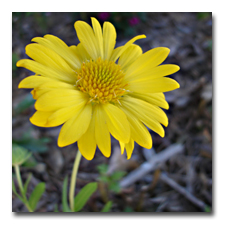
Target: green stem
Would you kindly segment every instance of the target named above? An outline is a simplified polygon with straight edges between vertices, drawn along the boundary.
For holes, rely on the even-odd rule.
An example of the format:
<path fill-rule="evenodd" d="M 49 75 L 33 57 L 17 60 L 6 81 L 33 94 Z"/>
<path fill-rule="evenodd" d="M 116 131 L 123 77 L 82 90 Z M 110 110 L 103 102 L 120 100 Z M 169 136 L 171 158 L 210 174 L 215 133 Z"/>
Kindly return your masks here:
<path fill-rule="evenodd" d="M 71 177 L 70 187 L 69 198 L 70 204 L 70 208 L 73 213 L 74 210 L 74 194 L 76 185 L 76 181 L 78 169 L 81 158 L 81 154 L 79 150 L 78 151 L 74 162 L 73 169 Z"/>
<path fill-rule="evenodd" d="M 33 212 L 33 211 L 30 207 L 28 201 L 26 197 L 26 192 L 25 194 L 24 189 L 22 181 L 20 172 L 19 165 L 16 165 L 14 166 L 15 170 L 17 179 L 20 191 L 24 200 L 24 203 L 27 208 L 29 212 Z"/>
<path fill-rule="evenodd" d="M 15 170 L 18 183 L 20 191 L 24 199 L 24 190 L 22 181 L 20 173 L 19 165 L 15 165 L 14 168 L 15 166 Z"/>

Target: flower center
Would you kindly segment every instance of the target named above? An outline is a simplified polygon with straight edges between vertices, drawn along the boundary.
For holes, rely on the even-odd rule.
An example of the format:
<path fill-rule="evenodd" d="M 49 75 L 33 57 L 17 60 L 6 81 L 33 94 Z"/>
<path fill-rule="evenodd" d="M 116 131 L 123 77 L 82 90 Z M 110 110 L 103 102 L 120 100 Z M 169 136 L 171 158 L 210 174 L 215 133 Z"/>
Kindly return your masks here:
<path fill-rule="evenodd" d="M 127 91 L 123 88 L 126 86 L 122 82 L 125 74 L 121 69 L 120 65 L 115 64 L 113 61 L 103 60 L 99 58 L 95 61 L 92 60 L 84 62 L 80 69 L 76 71 L 77 77 L 76 85 L 78 89 L 86 93 L 90 96 L 90 102 L 92 101 L 97 103 L 101 103 L 114 102 L 114 103 L 119 102 L 119 98 Z"/>

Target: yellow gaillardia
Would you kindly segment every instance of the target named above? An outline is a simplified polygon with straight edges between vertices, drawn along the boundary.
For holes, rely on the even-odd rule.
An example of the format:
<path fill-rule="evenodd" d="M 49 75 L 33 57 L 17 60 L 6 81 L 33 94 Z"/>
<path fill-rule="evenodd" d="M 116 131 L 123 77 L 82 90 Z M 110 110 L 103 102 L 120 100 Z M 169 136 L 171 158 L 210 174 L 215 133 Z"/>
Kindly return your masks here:
<path fill-rule="evenodd" d="M 146 126 L 164 138 L 164 130 L 161 124 L 168 126 L 168 118 L 161 108 L 168 109 L 168 104 L 163 93 L 180 87 L 174 79 L 164 77 L 179 71 L 179 66 L 170 64 L 160 65 L 169 54 L 169 49 L 164 47 L 158 47 L 143 53 L 141 47 L 133 43 L 137 40 L 146 37 L 141 35 L 135 37 L 122 46 L 115 48 L 116 38 L 116 32 L 114 27 L 110 22 L 105 22 L 102 29 L 99 23 L 95 18 L 91 18 L 93 29 L 86 23 L 82 21 L 75 22 L 75 29 L 80 42 L 77 46 L 68 46 L 60 39 L 52 35 L 41 37 L 32 38 L 33 43 L 26 46 L 26 54 L 34 60 L 24 59 L 17 62 L 17 67 L 23 67 L 36 73 L 20 81 L 19 88 L 33 89 L 31 93 L 36 100 L 35 107 L 36 111 L 30 119 L 32 124 L 42 127 L 54 127 L 63 124 L 58 139 L 58 145 L 62 147 L 77 142 L 80 152 L 86 159 L 91 160 L 94 156 L 97 145 L 104 156 L 109 157 L 111 153 L 111 141 L 110 134 L 120 142 L 122 155 L 125 148 L 128 160 L 131 157 L 135 142 L 148 149 L 152 147 L 152 141 L 151 136 Z"/>

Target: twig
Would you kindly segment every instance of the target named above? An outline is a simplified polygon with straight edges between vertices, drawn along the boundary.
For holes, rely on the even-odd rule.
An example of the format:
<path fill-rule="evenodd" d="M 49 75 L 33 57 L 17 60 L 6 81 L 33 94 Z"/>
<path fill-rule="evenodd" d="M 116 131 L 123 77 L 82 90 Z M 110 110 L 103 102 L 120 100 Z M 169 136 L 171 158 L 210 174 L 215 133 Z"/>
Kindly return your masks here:
<path fill-rule="evenodd" d="M 161 152 L 155 155 L 148 161 L 142 164 L 140 167 L 133 171 L 120 182 L 120 187 L 123 188 L 124 188 L 134 183 L 139 180 L 143 177 L 148 173 L 155 170 L 156 169 L 164 162 L 176 154 L 180 153 L 182 152 L 184 148 L 182 144 L 173 144 Z"/>
<path fill-rule="evenodd" d="M 194 196 L 184 188 L 182 187 L 178 184 L 172 179 L 167 176 L 165 172 L 163 172 L 162 174 L 161 172 L 160 180 L 161 180 L 177 191 L 190 201 L 195 205 L 197 206 L 204 211 L 205 211 L 205 209 L 207 205 L 205 203 Z"/>

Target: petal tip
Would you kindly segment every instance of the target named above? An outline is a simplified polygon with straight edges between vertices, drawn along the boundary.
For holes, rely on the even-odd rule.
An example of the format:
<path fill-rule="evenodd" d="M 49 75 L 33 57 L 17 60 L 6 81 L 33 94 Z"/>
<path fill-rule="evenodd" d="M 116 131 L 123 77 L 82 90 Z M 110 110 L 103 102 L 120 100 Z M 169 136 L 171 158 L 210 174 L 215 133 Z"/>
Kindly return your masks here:
<path fill-rule="evenodd" d="M 129 157 L 127 154 L 127 159 L 128 161 L 131 157 L 131 154 Z"/>
<path fill-rule="evenodd" d="M 36 42 L 37 38 L 38 37 L 35 37 L 31 39 L 31 42 Z"/>
<path fill-rule="evenodd" d="M 34 115 L 30 117 L 29 120 L 33 125 L 37 126 L 39 125 L 35 122 L 34 117 Z"/>
<path fill-rule="evenodd" d="M 84 24 L 86 22 L 79 20 L 75 22 L 74 25 L 75 30 L 78 28 L 79 24 Z"/>
<path fill-rule="evenodd" d="M 159 134 L 163 139 L 165 136 L 165 131 L 163 129 L 163 133 Z"/>
<path fill-rule="evenodd" d="M 36 101 L 34 105 L 34 107 L 37 111 L 42 109 L 39 108 L 39 101 Z"/>
<path fill-rule="evenodd" d="M 23 60 L 19 60 L 16 64 L 17 67 L 22 67 L 23 65 Z"/>
<path fill-rule="evenodd" d="M 132 152 L 130 153 L 129 154 L 127 150 L 126 149 L 127 159 L 128 160 L 131 158 L 132 154 Z"/>
<path fill-rule="evenodd" d="M 62 142 L 64 141 L 60 140 L 60 137 L 59 137 L 58 136 L 57 145 L 60 147 L 64 147 L 68 145 Z"/>
<path fill-rule="evenodd" d="M 146 35 L 142 34 L 144 35 L 139 35 L 139 39 L 147 38 L 146 37 Z"/>
<path fill-rule="evenodd" d="M 161 49 L 167 54 L 167 58 L 170 52 L 170 49 L 167 47 L 161 47 Z"/>
<path fill-rule="evenodd" d="M 98 21 L 95 17 L 91 17 L 91 20 L 94 21 Z"/>
<path fill-rule="evenodd" d="M 22 83 L 23 81 L 24 80 L 20 81 L 20 83 L 18 85 L 18 89 L 24 88 L 23 87 Z"/>
<path fill-rule="evenodd" d="M 168 110 L 169 109 L 169 105 L 166 101 L 165 107 L 164 105 L 164 109 Z"/>
<path fill-rule="evenodd" d="M 89 157 L 82 155 L 86 160 L 91 161 L 94 157 L 94 155 L 90 157 Z"/>
<path fill-rule="evenodd" d="M 105 156 L 103 157 L 109 158 L 111 156 L 111 152 L 107 152 L 107 154 L 105 151 L 101 151 L 100 149 L 101 153 Z"/>
<path fill-rule="evenodd" d="M 162 124 L 166 127 L 167 127 L 169 123 L 167 119 L 166 123 Z"/>

